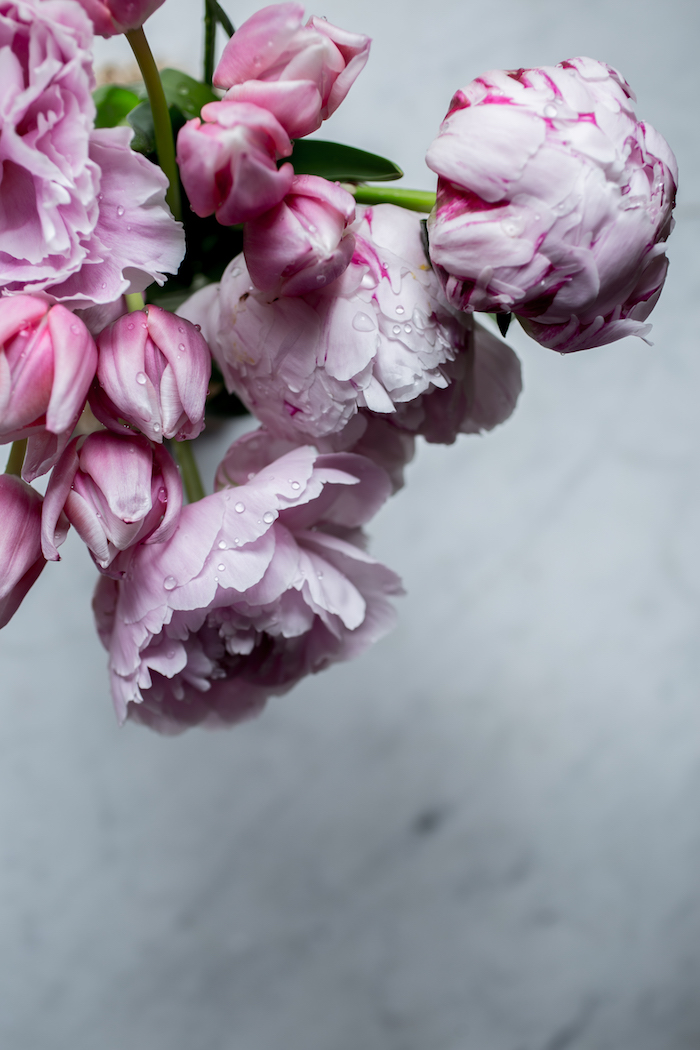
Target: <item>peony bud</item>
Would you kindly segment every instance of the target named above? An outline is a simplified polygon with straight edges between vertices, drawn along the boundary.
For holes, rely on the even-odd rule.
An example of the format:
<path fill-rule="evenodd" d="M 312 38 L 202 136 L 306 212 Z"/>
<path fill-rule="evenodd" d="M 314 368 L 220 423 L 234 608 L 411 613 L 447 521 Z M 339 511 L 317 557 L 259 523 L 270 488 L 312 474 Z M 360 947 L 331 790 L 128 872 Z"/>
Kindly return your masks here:
<path fill-rule="evenodd" d="M 52 305 L 35 296 L 18 295 L 0 298 L 0 442 L 5 443 L 45 431 L 54 435 L 67 434 L 67 440 L 84 405 L 89 387 L 95 373 L 98 358 L 95 344 L 83 321 L 61 305 Z"/>
<path fill-rule="evenodd" d="M 44 556 L 49 560 L 57 560 L 56 528 L 63 512 L 89 548 L 98 566 L 103 570 L 110 569 L 109 575 L 122 575 L 125 567 L 124 559 L 115 560 L 123 552 L 142 542 L 153 543 L 164 542 L 176 529 L 182 504 L 182 488 L 178 469 L 164 446 L 153 444 L 140 435 L 119 435 L 102 431 L 72 440 L 51 475 L 43 506 L 41 539 Z"/>
<path fill-rule="evenodd" d="M 232 225 L 252 219 L 278 204 L 289 191 L 294 173 L 290 163 L 277 168 L 276 160 L 291 154 L 292 148 L 289 136 L 272 113 L 250 102 L 209 102 L 201 111 L 204 123 L 198 118 L 189 121 L 180 131 L 177 142 L 177 158 L 183 183 L 193 211 L 202 218 L 216 212 L 217 221 L 224 225 Z"/>
<path fill-rule="evenodd" d="M 46 563 L 41 550 L 41 523 L 42 497 L 26 483 L 13 475 L 4 474 L 0 476 L 0 628 L 7 624 L 42 571 Z M 61 526 L 57 531 L 57 542 L 63 542 L 67 530 Z"/>
<path fill-rule="evenodd" d="M 120 418 L 141 431 L 154 441 L 162 442 L 164 438 L 182 440 L 196 438 L 205 426 L 204 407 L 211 367 L 209 348 L 195 325 L 159 307 L 150 305 L 145 310 L 121 316 L 100 334 L 98 341 L 99 356 L 97 370 L 98 386 L 94 385 L 89 400 L 96 416 L 109 428 L 121 430 Z"/>
<path fill-rule="evenodd" d="M 643 324 L 660 294 L 667 267 L 663 245 L 671 230 L 677 177 L 676 160 L 664 139 L 649 126 L 636 121 L 631 90 L 618 72 L 600 62 L 578 57 L 551 68 L 486 73 L 454 96 L 451 109 L 427 155 L 428 164 L 439 176 L 437 207 L 429 220 L 430 254 L 451 305 L 463 310 L 514 312 L 534 339 L 560 352 L 601 345 L 630 334 L 645 335 L 651 326 Z"/>
<path fill-rule="evenodd" d="M 246 224 L 244 230 L 244 252 L 251 279 L 259 290 L 277 295 L 303 295 L 331 283 L 345 271 L 353 255 L 355 238 L 346 228 L 355 219 L 355 201 L 351 194 L 336 184 L 314 175 L 301 175 L 294 178 L 290 191 L 278 206 Z"/>
<path fill-rule="evenodd" d="M 109 37 L 139 28 L 164 2 L 164 0 L 78 0 L 92 21 L 95 33 L 103 37 Z"/>
<path fill-rule="evenodd" d="M 368 36 L 346 32 L 323 19 L 312 17 L 306 25 L 302 24 L 304 7 L 296 3 L 283 3 L 269 6 L 257 12 L 242 24 L 226 46 L 214 75 L 215 86 L 230 89 L 226 99 L 254 102 L 267 108 L 274 114 L 292 138 L 310 134 L 337 109 L 367 61 L 371 41 Z M 293 96 L 296 106 L 289 104 Z"/>

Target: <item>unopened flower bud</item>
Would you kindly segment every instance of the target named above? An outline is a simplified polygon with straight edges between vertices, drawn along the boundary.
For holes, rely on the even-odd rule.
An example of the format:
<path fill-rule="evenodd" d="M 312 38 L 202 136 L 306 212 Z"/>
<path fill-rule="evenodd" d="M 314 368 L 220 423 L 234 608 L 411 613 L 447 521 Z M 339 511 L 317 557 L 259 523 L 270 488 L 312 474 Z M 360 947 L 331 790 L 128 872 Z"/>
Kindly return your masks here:
<path fill-rule="evenodd" d="M 42 516 L 42 544 L 44 555 L 48 560 L 57 560 L 56 530 L 62 511 L 89 548 L 98 566 L 115 576 L 123 573 L 123 559 L 115 561 L 121 553 L 142 542 L 155 543 L 167 540 L 177 526 L 182 502 L 182 488 L 177 467 L 163 445 L 154 445 L 141 435 L 119 435 L 102 431 L 72 440 L 53 472 L 47 489 Z"/>
<path fill-rule="evenodd" d="M 246 221 L 277 205 L 289 191 L 294 173 L 290 163 L 277 168 L 276 160 L 291 154 L 292 148 L 288 134 L 272 113 L 253 103 L 221 101 L 209 103 L 202 108 L 201 117 L 187 122 L 178 135 L 177 158 L 182 180 L 193 211 L 202 218 L 215 212 L 218 223 L 232 225 Z"/>
<path fill-rule="evenodd" d="M 344 272 L 352 257 L 356 238 L 346 228 L 355 219 L 355 201 L 351 194 L 337 184 L 313 175 L 301 175 L 294 178 L 290 191 L 278 206 L 246 224 L 244 231 L 244 254 L 251 279 L 259 290 L 276 295 L 303 295 L 330 284 Z"/>
<path fill-rule="evenodd" d="M 182 440 L 196 438 L 204 427 L 204 407 L 211 367 L 211 359 L 207 344 L 195 325 L 159 307 L 150 305 L 146 310 L 123 315 L 101 333 L 98 340 L 99 359 L 97 369 L 98 384 L 93 387 L 89 400 L 95 414 L 108 428 L 121 430 L 120 418 L 158 443 L 171 438 Z"/>
<path fill-rule="evenodd" d="M 138 28 L 163 4 L 165 0 L 78 0 L 92 21 L 95 33 L 103 37 L 109 37 Z"/>

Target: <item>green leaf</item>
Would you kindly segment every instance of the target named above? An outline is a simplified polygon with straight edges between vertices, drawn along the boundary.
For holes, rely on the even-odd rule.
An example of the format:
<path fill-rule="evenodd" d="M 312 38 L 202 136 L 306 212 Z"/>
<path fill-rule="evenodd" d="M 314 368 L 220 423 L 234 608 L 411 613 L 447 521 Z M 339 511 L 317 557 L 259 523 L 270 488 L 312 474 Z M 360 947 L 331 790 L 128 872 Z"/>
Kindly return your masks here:
<path fill-rule="evenodd" d="M 109 128 L 122 124 L 127 116 L 140 102 L 140 97 L 131 89 L 114 84 L 102 86 L 92 93 L 97 110 L 95 122 L 95 128 Z"/>
<path fill-rule="evenodd" d="M 127 114 L 126 121 L 134 130 L 135 134 L 130 145 L 132 149 L 149 157 L 155 153 L 156 149 L 154 125 L 150 102 L 146 100 L 138 105 Z M 186 121 L 186 116 L 178 106 L 170 105 L 169 112 L 175 140 L 180 129 Z"/>
<path fill-rule="evenodd" d="M 436 197 L 434 192 L 417 190 L 401 187 L 390 187 L 362 185 L 353 191 L 358 203 L 372 205 L 383 203 L 390 203 L 414 211 L 428 213 L 435 207 Z"/>
<path fill-rule="evenodd" d="M 209 102 L 218 101 L 218 97 L 209 86 L 192 78 L 183 72 L 170 68 L 166 68 L 160 72 L 160 76 L 168 106 L 176 106 L 189 119 L 199 116 L 202 107 Z"/>
<path fill-rule="evenodd" d="M 403 173 L 399 167 L 385 158 L 342 144 L 321 140 L 300 139 L 295 141 L 292 155 L 287 159 L 293 164 L 296 174 L 315 174 L 332 181 L 350 182 L 387 181 L 401 178 Z"/>

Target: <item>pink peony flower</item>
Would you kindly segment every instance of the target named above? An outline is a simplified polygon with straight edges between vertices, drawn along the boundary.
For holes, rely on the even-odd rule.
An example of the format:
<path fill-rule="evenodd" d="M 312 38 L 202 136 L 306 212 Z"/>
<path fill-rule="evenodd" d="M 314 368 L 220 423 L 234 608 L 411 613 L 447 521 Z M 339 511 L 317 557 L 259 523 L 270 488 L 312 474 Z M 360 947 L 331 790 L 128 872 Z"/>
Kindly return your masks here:
<path fill-rule="evenodd" d="M 356 241 L 352 262 L 335 283 L 303 296 L 285 296 L 272 301 L 252 285 L 242 256 L 232 260 L 219 285 L 207 286 L 188 300 L 178 312 L 200 324 L 230 390 L 234 390 L 271 432 L 295 441 L 317 439 L 346 429 L 347 445 L 358 438 L 364 426 L 355 418 L 360 407 L 381 413 L 394 413 L 398 404 L 411 401 L 430 388 L 448 385 L 441 368 L 464 345 L 465 329 L 443 305 L 439 285 L 426 260 L 421 241 L 419 215 L 390 205 L 364 209 L 353 229 Z"/>
<path fill-rule="evenodd" d="M 90 402 L 96 417 L 111 429 L 122 430 L 120 418 L 144 433 L 153 441 L 161 442 L 165 439 L 188 440 L 197 437 L 205 426 L 204 409 L 211 368 L 210 353 L 204 338 L 193 324 L 157 306 L 149 305 L 146 310 L 123 315 L 101 332 L 98 341 L 97 385 L 92 388 Z"/>
<path fill-rule="evenodd" d="M 367 36 L 350 33 L 332 25 L 324 19 L 313 17 L 303 26 L 304 5 L 293 3 L 281 3 L 263 8 L 242 24 L 226 46 L 214 75 L 215 86 L 228 89 L 227 100 L 252 102 L 271 111 L 292 138 L 301 137 L 315 130 L 337 109 L 367 61 L 371 41 Z"/>
<path fill-rule="evenodd" d="M 270 452 L 263 437 L 255 457 L 247 440 L 243 457 L 247 478 L 252 461 L 261 469 L 240 487 L 226 488 L 184 508 L 175 534 L 168 543 L 137 548 L 125 579 L 118 582 L 102 577 L 93 602 L 99 633 L 109 651 L 112 692 L 118 717 L 138 720 L 164 732 L 178 732 L 194 724 L 221 725 L 236 722 L 261 709 L 269 696 L 285 693 L 305 675 L 359 654 L 386 632 L 394 620 L 388 596 L 400 593 L 398 577 L 364 553 L 360 527 L 373 515 L 389 493 L 389 482 L 384 472 L 362 457 L 344 454 L 319 457 L 311 447 L 299 447 L 266 466 Z M 225 457 L 228 476 L 241 476 L 236 444 Z"/>
<path fill-rule="evenodd" d="M 427 163 L 439 176 L 437 206 L 429 221 L 430 252 L 449 301 L 460 310 L 514 311 L 530 335 L 547 346 L 564 352 L 600 345 L 633 333 L 644 337 L 650 326 L 643 324 L 660 294 L 667 267 L 663 244 L 671 231 L 677 176 L 676 160 L 665 141 L 653 128 L 636 120 L 631 89 L 617 72 L 601 62 L 578 57 L 551 68 L 489 72 L 456 94 L 439 134 L 428 151 Z"/>
<path fill-rule="evenodd" d="M 120 435 L 100 431 L 72 440 L 52 473 L 44 500 L 42 518 L 42 549 L 47 560 L 58 560 L 56 532 L 64 513 L 90 550 L 98 567 L 114 577 L 123 575 L 128 563 L 122 552 L 131 552 L 137 543 L 162 543 L 170 537 L 176 528 L 182 503 L 182 487 L 178 470 L 169 453 L 160 445 L 154 445 L 141 435 Z"/>
<path fill-rule="evenodd" d="M 0 628 L 6 626 L 47 563 L 42 556 L 40 539 L 42 498 L 34 489 L 17 477 L 4 473 L 0 478 Z M 57 542 L 63 542 L 67 529 L 67 522 L 63 518 L 57 533 Z"/>
<path fill-rule="evenodd" d="M 104 37 L 109 37 L 138 28 L 163 4 L 165 0 L 78 0 L 90 18 L 93 23 L 95 33 Z"/>
<path fill-rule="evenodd" d="M 177 159 L 183 184 L 193 211 L 202 218 L 216 212 L 217 221 L 224 225 L 233 225 L 256 217 L 279 203 L 290 190 L 294 172 L 290 163 L 277 168 L 276 159 L 290 155 L 292 148 L 288 135 L 272 114 L 258 105 L 222 101 L 209 103 L 201 111 L 203 122 L 198 117 L 188 121 L 177 136 Z"/>
<path fill-rule="evenodd" d="M 0 282 L 5 293 L 42 291 L 72 307 L 112 302 L 126 291 L 141 291 L 154 280 L 164 283 L 163 271 L 175 272 L 184 254 L 184 235 L 164 204 L 167 181 L 159 168 L 128 148 L 132 133 L 128 128 L 94 130 L 93 76 L 91 63 L 92 25 L 79 4 L 43 0 L 0 0 L 0 47 L 4 56 L 2 97 L 0 101 L 0 163 L 3 206 L 0 212 Z"/>
<path fill-rule="evenodd" d="M 355 239 L 346 227 L 355 220 L 355 198 L 339 185 L 313 175 L 301 175 L 294 178 L 289 193 L 279 205 L 244 225 L 244 254 L 249 274 L 256 288 L 272 295 L 303 295 L 333 282 L 345 271 L 353 255 Z"/>
<path fill-rule="evenodd" d="M 97 365 L 97 351 L 93 340 L 83 322 L 61 305 L 53 305 L 35 296 L 18 295 L 0 299 L 0 444 L 29 437 L 28 460 L 23 474 L 29 481 L 47 469 L 66 445 L 84 405 Z"/>

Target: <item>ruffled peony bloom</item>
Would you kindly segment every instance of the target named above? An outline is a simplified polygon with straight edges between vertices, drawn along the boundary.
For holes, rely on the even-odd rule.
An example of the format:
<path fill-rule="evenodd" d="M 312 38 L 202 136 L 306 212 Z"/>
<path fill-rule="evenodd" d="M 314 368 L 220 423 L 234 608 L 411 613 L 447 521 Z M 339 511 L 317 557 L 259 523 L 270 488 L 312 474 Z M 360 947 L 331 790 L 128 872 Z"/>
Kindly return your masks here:
<path fill-rule="evenodd" d="M 138 28 L 163 4 L 165 0 L 78 0 L 90 18 L 93 23 L 95 33 L 104 37 L 109 37 Z"/>
<path fill-rule="evenodd" d="M 281 3 L 263 8 L 242 24 L 226 46 L 214 75 L 214 85 L 229 89 L 225 98 L 233 101 L 250 102 L 268 109 L 294 139 L 310 134 L 337 109 L 367 61 L 371 41 L 367 36 L 350 33 L 314 16 L 303 26 L 304 5 L 294 3 Z"/>
<path fill-rule="evenodd" d="M 157 306 L 149 305 L 146 310 L 123 315 L 101 332 L 98 341 L 97 383 L 90 394 L 90 403 L 97 418 L 110 428 L 121 430 L 120 418 L 144 433 L 153 441 L 160 442 L 164 439 L 189 440 L 198 436 L 205 426 L 204 409 L 211 368 L 210 353 L 204 338 L 193 324 Z"/>
<path fill-rule="evenodd" d="M 83 322 L 60 304 L 52 306 L 43 299 L 34 296 L 18 295 L 0 299 L 0 443 L 29 438 L 28 454 L 23 473 L 29 481 L 50 467 L 67 443 L 84 405 L 97 365 L 97 351 L 93 340 Z"/>
<path fill-rule="evenodd" d="M 203 123 L 198 117 L 188 121 L 179 132 L 177 142 L 177 159 L 183 184 L 193 211 L 202 218 L 214 214 L 221 225 L 232 225 L 254 218 L 278 204 L 290 190 L 294 173 L 290 163 L 277 168 L 276 160 L 291 154 L 292 146 L 288 135 L 273 115 L 258 105 L 222 101 L 209 103 L 202 108 Z"/>
<path fill-rule="evenodd" d="M 213 726 L 236 722 L 261 709 L 269 696 L 285 693 L 305 675 L 359 654 L 390 629 L 394 614 L 387 596 L 401 593 L 397 576 L 363 552 L 361 528 L 389 494 L 389 482 L 384 472 L 362 457 L 344 454 L 319 457 L 313 448 L 299 447 L 266 466 L 270 452 L 263 436 L 256 452 L 247 445 L 240 465 L 236 444 L 226 456 L 226 473 L 232 478 L 250 475 L 252 462 L 261 469 L 241 486 L 225 489 L 183 508 L 177 531 L 167 544 L 138 547 L 126 578 L 118 583 L 104 576 L 98 585 L 94 605 L 99 634 L 109 651 L 112 692 L 119 719 L 130 717 L 165 732 L 178 732 L 195 723 Z"/>
<path fill-rule="evenodd" d="M 154 280 L 164 283 L 164 272 L 175 272 L 184 254 L 183 228 L 173 220 L 165 204 L 166 179 L 160 169 L 130 149 L 131 129 L 121 128 L 94 130 L 93 76 L 91 63 L 92 25 L 79 4 L 41 0 L 0 0 L 0 47 L 4 56 L 2 97 L 0 101 L 0 169 L 2 177 L 2 206 L 0 210 L 0 280 L 4 293 L 43 291 L 71 308 L 111 302 L 127 291 L 141 291 Z"/>
<path fill-rule="evenodd" d="M 6 626 L 46 564 L 41 552 L 41 522 L 42 496 L 19 478 L 12 475 L 4 474 L 0 476 L 0 628 Z M 67 523 L 63 517 L 57 530 L 57 543 L 64 542 L 67 530 Z"/>
<path fill-rule="evenodd" d="M 176 528 L 182 504 L 182 487 L 178 470 L 169 453 L 160 445 L 154 445 L 141 435 L 120 435 L 100 431 L 71 441 L 52 473 L 44 500 L 42 516 L 42 549 L 47 560 L 59 560 L 55 535 L 64 514 L 88 547 L 98 567 L 116 577 L 123 575 L 128 563 L 122 552 L 131 552 L 137 543 L 162 543 L 170 537 Z"/>
<path fill-rule="evenodd" d="M 677 178 L 676 161 L 666 142 L 653 128 L 636 120 L 631 89 L 617 72 L 601 62 L 578 57 L 552 68 L 489 72 L 455 95 L 445 122 L 427 154 L 427 163 L 439 176 L 437 206 L 429 221 L 430 252 L 449 301 L 460 310 L 514 311 L 530 335 L 547 346 L 565 352 L 599 345 L 633 334 L 644 336 L 651 326 L 643 324 L 658 298 L 668 268 L 663 245 L 671 230 Z"/>
<path fill-rule="evenodd" d="M 412 400 L 430 388 L 448 385 L 441 366 L 464 346 L 465 329 L 442 304 L 439 285 L 424 256 L 418 214 L 388 204 L 362 210 L 361 218 L 353 228 L 356 242 L 352 262 L 337 281 L 311 294 L 282 297 L 272 302 L 252 285 L 242 256 L 232 260 L 219 285 L 208 286 L 192 296 L 178 312 L 199 323 L 228 385 L 271 432 L 294 441 L 315 440 L 348 428 L 346 446 L 359 438 L 363 428 L 355 417 L 360 407 L 381 413 L 393 413 L 397 405 Z"/>
<path fill-rule="evenodd" d="M 301 175 L 294 178 L 289 193 L 279 205 L 244 226 L 244 254 L 250 278 L 258 290 L 273 295 L 303 295 L 333 282 L 345 271 L 353 255 L 355 239 L 346 227 L 355 220 L 355 198 L 339 185 L 313 175 Z"/>

